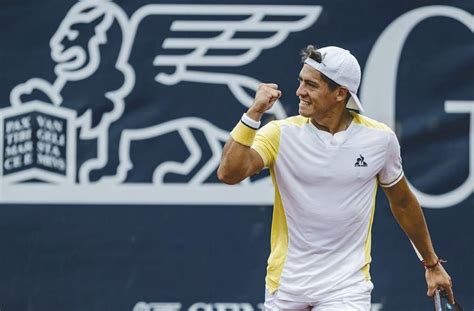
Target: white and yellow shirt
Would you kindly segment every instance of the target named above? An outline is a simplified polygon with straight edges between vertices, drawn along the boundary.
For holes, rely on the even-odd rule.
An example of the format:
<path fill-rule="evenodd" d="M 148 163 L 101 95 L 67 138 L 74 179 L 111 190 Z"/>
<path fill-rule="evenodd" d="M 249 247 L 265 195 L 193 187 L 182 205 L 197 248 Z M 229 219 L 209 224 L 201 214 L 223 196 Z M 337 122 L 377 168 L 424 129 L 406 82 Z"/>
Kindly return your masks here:
<path fill-rule="evenodd" d="M 277 291 L 280 298 L 292 300 L 316 300 L 328 293 L 370 278 L 369 274 L 371 238 L 371 228 L 374 212 L 377 185 L 389 187 L 397 183 L 403 175 L 398 141 L 393 131 L 385 125 L 353 112 L 353 119 L 347 130 L 333 134 L 319 130 L 305 117 L 297 116 L 269 123 L 259 130 L 252 146 L 260 155 L 270 171 L 275 189 L 275 199 L 271 235 L 271 253 L 268 260 L 266 287 L 271 294 Z"/>

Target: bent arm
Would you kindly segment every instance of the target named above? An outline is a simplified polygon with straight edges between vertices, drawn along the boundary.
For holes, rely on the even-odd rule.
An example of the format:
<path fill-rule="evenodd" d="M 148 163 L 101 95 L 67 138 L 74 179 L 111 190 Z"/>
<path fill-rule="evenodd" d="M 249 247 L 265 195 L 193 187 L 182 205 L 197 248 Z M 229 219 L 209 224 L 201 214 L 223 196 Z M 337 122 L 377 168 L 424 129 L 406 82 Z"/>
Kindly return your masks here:
<path fill-rule="evenodd" d="M 452 290 L 452 286 L 451 279 L 440 263 L 439 259 L 434 250 L 427 226 L 420 204 L 409 187 L 405 177 L 403 177 L 398 183 L 391 187 L 387 188 L 383 188 L 386 195 L 389 201 L 391 210 L 394 216 L 399 224 L 418 250 L 427 266 L 432 266 L 432 268 L 427 268 L 425 275 L 428 287 L 427 295 L 432 296 L 435 290 L 440 287 L 445 289 L 448 295 L 450 302 L 454 304 L 454 296 Z"/>
<path fill-rule="evenodd" d="M 240 182 L 246 178 L 259 172 L 263 169 L 264 165 L 263 159 L 261 157 L 256 151 L 249 147 L 238 143 L 231 137 L 226 143 L 224 147 L 220 164 L 217 173 L 219 180 L 227 184 L 235 184 Z"/>
<path fill-rule="evenodd" d="M 227 142 L 224 147 L 220 164 L 217 173 L 219 180 L 227 184 L 235 184 L 256 173 L 262 170 L 264 166 L 264 162 L 261 156 L 254 150 L 250 148 L 256 133 L 256 129 L 247 128 L 239 122 L 239 123 L 231 134 L 235 132 L 236 136 L 232 136 Z M 275 102 L 282 94 L 278 88 L 278 84 L 260 84 L 257 91 L 252 105 L 247 112 L 246 115 L 255 122 L 259 122 L 263 114 L 271 108 Z"/>

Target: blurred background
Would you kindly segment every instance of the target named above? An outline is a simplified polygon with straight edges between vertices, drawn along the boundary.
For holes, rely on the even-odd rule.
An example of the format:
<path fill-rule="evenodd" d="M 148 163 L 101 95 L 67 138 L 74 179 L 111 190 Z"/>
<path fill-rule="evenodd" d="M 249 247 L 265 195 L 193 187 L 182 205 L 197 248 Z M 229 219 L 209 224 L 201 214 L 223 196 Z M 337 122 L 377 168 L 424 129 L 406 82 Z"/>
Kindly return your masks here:
<path fill-rule="evenodd" d="M 300 50 L 310 43 L 319 46 L 336 45 L 349 49 L 359 61 L 363 72 L 359 95 L 368 115 L 391 126 L 399 136 L 405 173 L 423 208 L 438 256 L 448 260 L 445 266 L 453 279 L 455 296 L 466 310 L 474 310 L 474 15 L 474 3 L 470 1 L 219 1 L 144 1 L 1 0 L 0 5 L 0 159 L 2 163 L 0 170 L 0 310 L 122 310 L 145 311 L 168 310 L 261 310 L 264 297 L 264 277 L 269 248 L 273 190 L 266 171 L 234 187 L 220 184 L 215 175 L 223 145 L 230 131 L 249 106 L 259 82 L 277 82 L 284 96 L 264 118 L 264 122 L 297 114 L 297 78 L 301 67 Z M 372 297 L 373 310 L 432 310 L 432 301 L 426 297 L 425 273 L 410 244 L 392 216 L 383 192 L 379 191 L 373 228 L 371 276 L 375 286 Z"/>

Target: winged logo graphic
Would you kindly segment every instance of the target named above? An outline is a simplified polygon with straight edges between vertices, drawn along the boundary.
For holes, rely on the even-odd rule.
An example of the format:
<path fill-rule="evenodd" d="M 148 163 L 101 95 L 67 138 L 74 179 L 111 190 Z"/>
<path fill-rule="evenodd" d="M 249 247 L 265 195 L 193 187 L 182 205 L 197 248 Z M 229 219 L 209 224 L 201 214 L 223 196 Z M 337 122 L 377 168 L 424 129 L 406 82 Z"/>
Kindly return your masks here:
<path fill-rule="evenodd" d="M 54 68 L 55 80 L 50 82 L 42 78 L 33 78 L 14 87 L 10 94 L 11 107 L 6 108 L 0 119 L 3 129 L 7 129 L 6 125 L 21 124 L 19 117 L 29 118 L 28 127 L 9 127 L 10 132 L 2 132 L 2 163 L 19 154 L 18 145 L 26 141 L 6 140 L 21 131 L 28 131 L 26 142 L 40 131 L 52 133 L 38 142 L 55 148 L 55 154 L 42 154 L 43 159 L 60 160 L 65 163 L 64 167 L 49 167 L 47 161 L 26 164 L 18 160 L 15 168 L 0 170 L 3 177 L 1 201 L 23 202 L 25 193 L 36 202 L 94 203 L 195 204 L 229 203 L 236 204 L 268 204 L 272 198 L 269 178 L 242 181 L 241 187 L 230 187 L 208 180 L 217 169 L 223 144 L 228 138 L 229 124 L 218 124 L 199 109 L 203 102 L 222 106 L 223 98 L 238 105 L 226 106 L 241 112 L 252 103 L 253 95 L 261 81 L 242 70 L 267 52 L 283 43 L 290 34 L 307 29 L 314 24 L 323 9 L 319 6 L 275 5 L 239 5 L 151 4 L 140 7 L 129 17 L 121 7 L 112 1 L 84 0 L 73 5 L 50 40 L 51 56 L 56 64 Z M 283 103 L 279 100 L 268 113 L 271 118 L 285 118 L 286 114 Z M 43 128 L 44 124 L 37 123 L 38 117 L 69 126 L 67 133 L 57 127 Z M 180 159 L 164 158 L 168 148 L 182 146 Z M 139 159 L 143 152 L 163 159 L 154 163 Z M 194 100 L 180 100 L 182 94 L 196 89 Z M 147 180 L 133 179 L 137 170 L 148 172 Z M 171 137 L 178 143 L 159 142 L 159 148 L 149 148 L 153 141 L 165 141 Z M 171 182 L 167 179 L 169 175 L 182 176 L 181 180 Z M 64 138 L 60 142 L 48 140 L 51 135 Z M 148 111 L 138 116 L 136 111 Z M 60 177 L 46 179 L 44 175 Z M 166 108 L 170 117 L 164 118 Z M 210 189 L 214 192 L 211 198 L 208 194 Z M 71 149 L 77 154 L 71 157 Z M 236 119 L 235 113 L 228 118 Z"/>

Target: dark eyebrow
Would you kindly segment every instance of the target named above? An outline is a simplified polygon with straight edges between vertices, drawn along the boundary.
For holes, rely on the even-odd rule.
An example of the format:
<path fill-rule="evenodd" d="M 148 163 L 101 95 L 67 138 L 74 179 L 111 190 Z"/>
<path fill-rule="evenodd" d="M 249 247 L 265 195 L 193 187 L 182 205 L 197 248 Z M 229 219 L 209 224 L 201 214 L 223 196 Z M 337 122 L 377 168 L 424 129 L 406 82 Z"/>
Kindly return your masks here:
<path fill-rule="evenodd" d="M 313 80 L 309 80 L 305 79 L 307 80 L 303 79 L 300 75 L 298 78 L 299 81 L 304 81 L 302 82 L 309 83 L 311 86 L 311 84 L 317 86 L 320 84 L 317 81 Z"/>

